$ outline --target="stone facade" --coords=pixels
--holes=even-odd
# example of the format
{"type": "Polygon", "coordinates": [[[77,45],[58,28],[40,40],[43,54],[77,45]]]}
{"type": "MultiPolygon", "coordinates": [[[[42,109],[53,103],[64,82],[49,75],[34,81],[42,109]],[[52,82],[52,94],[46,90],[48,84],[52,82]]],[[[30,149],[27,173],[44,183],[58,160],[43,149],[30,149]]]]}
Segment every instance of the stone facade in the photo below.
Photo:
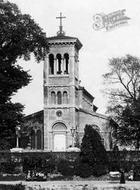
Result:
{"type": "Polygon", "coordinates": [[[110,151],[111,145],[111,128],[110,119],[107,117],[98,113],[96,113],[97,107],[93,104],[94,98],[85,88],[80,86],[79,77],[79,51],[82,46],[81,42],[77,38],[73,37],[65,36],[64,34],[60,33],[56,36],[48,38],[49,50],[50,51],[46,54],[46,58],[44,62],[44,109],[42,113],[43,115],[43,125],[41,141],[41,147],[46,151],[67,151],[68,148],[76,144],[76,139],[81,142],[84,132],[85,125],[89,124],[99,131],[106,149],[110,151]]]}
{"type": "Polygon", "coordinates": [[[44,65],[44,149],[50,151],[66,151],[69,146],[74,146],[76,137],[78,136],[80,143],[84,133],[84,129],[86,124],[90,124],[96,127],[99,131],[102,137],[106,149],[110,150],[111,130],[110,125],[109,127],[110,122],[109,118],[100,114],[96,113],[97,108],[93,103],[94,97],[83,87],[79,86],[79,51],[82,46],[81,42],[77,38],[73,37],[66,36],[63,34],[48,38],[49,48],[49,52],[46,56],[46,59],[44,65]]]}

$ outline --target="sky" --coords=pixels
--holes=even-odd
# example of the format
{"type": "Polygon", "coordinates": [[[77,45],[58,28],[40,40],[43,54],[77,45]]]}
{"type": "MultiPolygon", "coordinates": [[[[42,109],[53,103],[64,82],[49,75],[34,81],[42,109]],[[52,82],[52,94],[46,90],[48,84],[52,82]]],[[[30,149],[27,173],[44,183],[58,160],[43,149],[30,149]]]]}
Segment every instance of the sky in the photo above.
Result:
{"type": "MultiPolygon", "coordinates": [[[[98,108],[98,112],[104,114],[106,110],[108,100],[105,94],[102,93],[102,91],[105,87],[103,83],[103,79],[102,75],[109,71],[108,63],[110,58],[124,56],[127,54],[130,54],[134,56],[140,57],[140,0],[8,0],[11,2],[17,4],[22,13],[29,14],[39,25],[43,30],[46,34],[47,37],[54,36],[58,30],[59,22],[56,18],[61,12],[67,18],[63,20],[63,28],[66,33],[66,35],[76,37],[80,40],[83,46],[79,54],[79,76],[81,81],[81,85],[85,87],[95,98],[94,103],[98,108]],[[130,18],[127,25],[117,27],[112,30],[108,31],[104,29],[96,31],[93,27],[93,17],[97,14],[102,13],[106,15],[113,12],[125,9],[125,15],[130,18]]],[[[23,60],[19,60],[18,62],[25,70],[29,70],[29,72],[32,77],[32,81],[28,86],[21,89],[12,97],[13,102],[18,102],[22,103],[25,107],[24,112],[27,115],[39,111],[43,108],[43,62],[39,63],[35,63],[34,57],[30,61],[26,62],[23,60]]]]}

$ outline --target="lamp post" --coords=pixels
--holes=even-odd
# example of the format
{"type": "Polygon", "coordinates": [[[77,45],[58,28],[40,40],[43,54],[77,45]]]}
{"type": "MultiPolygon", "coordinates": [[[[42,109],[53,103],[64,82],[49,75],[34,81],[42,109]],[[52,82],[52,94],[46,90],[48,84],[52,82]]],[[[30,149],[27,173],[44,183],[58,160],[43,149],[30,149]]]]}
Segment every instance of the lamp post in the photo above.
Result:
{"type": "MultiPolygon", "coordinates": [[[[9,150],[12,152],[21,152],[24,150],[21,148],[19,148],[19,140],[20,136],[21,126],[17,125],[15,128],[16,132],[16,147],[9,150]]],[[[20,157],[19,160],[21,159],[20,157]]]]}
{"type": "Polygon", "coordinates": [[[76,130],[75,128],[71,128],[70,131],[71,131],[72,139],[72,147],[74,147],[74,138],[76,130]]]}
{"type": "Polygon", "coordinates": [[[16,128],[16,148],[19,148],[19,143],[20,131],[21,129],[19,125],[17,126],[16,126],[15,130],[16,128]]]}

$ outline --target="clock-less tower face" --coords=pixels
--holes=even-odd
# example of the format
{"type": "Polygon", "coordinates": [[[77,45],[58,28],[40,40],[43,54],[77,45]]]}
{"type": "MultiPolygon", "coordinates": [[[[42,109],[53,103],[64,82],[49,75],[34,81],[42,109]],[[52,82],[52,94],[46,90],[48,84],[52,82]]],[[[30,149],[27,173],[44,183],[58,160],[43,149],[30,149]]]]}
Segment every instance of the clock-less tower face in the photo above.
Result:
{"type": "Polygon", "coordinates": [[[78,39],[76,38],[64,36],[57,36],[55,37],[48,38],[49,46],[49,52],[46,57],[44,65],[44,149],[48,150],[57,151],[65,151],[71,144],[72,146],[73,141],[71,133],[71,129],[78,125],[76,120],[77,116],[76,109],[78,109],[78,97],[76,93],[79,84],[78,59],[78,52],[82,45],[78,39]],[[60,140],[60,145],[58,144],[60,140]]]}

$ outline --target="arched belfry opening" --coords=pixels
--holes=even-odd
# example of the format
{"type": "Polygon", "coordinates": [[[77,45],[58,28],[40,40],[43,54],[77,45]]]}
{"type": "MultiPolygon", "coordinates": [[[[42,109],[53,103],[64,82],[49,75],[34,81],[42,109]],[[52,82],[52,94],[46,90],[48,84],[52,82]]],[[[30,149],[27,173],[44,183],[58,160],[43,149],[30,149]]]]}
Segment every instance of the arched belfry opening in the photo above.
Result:
{"type": "Polygon", "coordinates": [[[63,104],[68,104],[68,94],[65,90],[63,93],[63,104]]]}
{"type": "Polygon", "coordinates": [[[63,123],[59,122],[55,124],[54,124],[52,128],[53,140],[53,150],[56,151],[65,151],[66,149],[66,143],[67,135],[66,137],[67,132],[66,134],[67,129],[66,125],[63,123]]]}
{"type": "Polygon", "coordinates": [[[70,54],[66,53],[64,55],[64,74],[69,74],[69,55],[70,54]]]}
{"type": "Polygon", "coordinates": [[[58,91],[57,94],[57,104],[60,104],[58,105],[62,104],[62,95],[60,91],[58,91]]]}
{"type": "Polygon", "coordinates": [[[52,91],[51,94],[51,104],[56,104],[56,95],[54,91],[52,91]]]}
{"type": "Polygon", "coordinates": [[[57,74],[61,74],[62,72],[62,58],[61,54],[57,54],[56,56],[57,64],[57,74]]]}
{"type": "Polygon", "coordinates": [[[54,74],[54,56],[55,55],[51,54],[49,56],[49,74],[54,74]]]}

